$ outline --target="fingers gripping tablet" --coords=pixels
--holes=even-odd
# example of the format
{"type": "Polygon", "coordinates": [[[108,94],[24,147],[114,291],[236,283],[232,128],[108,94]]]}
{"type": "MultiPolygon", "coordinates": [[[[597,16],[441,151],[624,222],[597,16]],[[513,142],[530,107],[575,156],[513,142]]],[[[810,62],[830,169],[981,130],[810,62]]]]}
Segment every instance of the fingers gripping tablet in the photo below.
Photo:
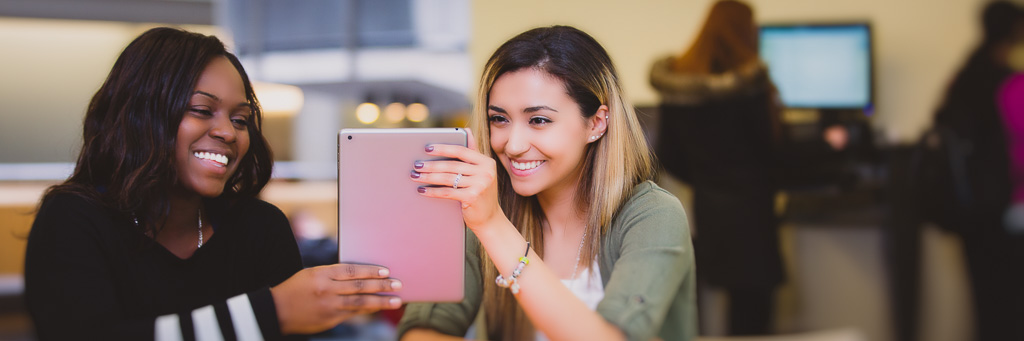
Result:
{"type": "Polygon", "coordinates": [[[339,258],[340,262],[372,264],[389,267],[392,277],[402,281],[402,290],[395,293],[405,302],[453,302],[463,300],[465,233],[460,204],[455,201],[424,197],[417,193],[418,184],[408,178],[414,162],[437,159],[426,154],[424,147],[431,144],[467,145],[467,133],[461,128],[406,128],[402,129],[344,129],[339,132],[338,149],[339,228],[338,232],[339,258]]]}

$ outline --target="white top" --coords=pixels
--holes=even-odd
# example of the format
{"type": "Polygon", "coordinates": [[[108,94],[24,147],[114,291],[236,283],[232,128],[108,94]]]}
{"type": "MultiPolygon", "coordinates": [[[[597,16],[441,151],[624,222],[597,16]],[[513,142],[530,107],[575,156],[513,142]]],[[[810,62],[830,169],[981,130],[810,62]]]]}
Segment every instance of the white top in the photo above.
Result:
{"type": "MultiPolygon", "coordinates": [[[[562,283],[579,299],[591,310],[596,310],[597,305],[604,298],[604,290],[597,260],[595,259],[589,268],[581,271],[575,279],[561,279],[562,283]]],[[[540,341],[548,341],[548,337],[538,330],[536,333],[535,340],[540,341]]]]}

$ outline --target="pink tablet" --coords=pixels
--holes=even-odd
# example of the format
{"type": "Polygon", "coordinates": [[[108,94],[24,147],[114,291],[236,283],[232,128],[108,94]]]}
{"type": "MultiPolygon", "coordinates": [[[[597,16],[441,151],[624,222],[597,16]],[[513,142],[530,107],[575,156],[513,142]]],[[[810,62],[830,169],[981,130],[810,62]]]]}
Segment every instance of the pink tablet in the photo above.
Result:
{"type": "Polygon", "coordinates": [[[389,267],[392,277],[403,281],[403,289],[396,293],[405,302],[456,302],[462,300],[464,293],[465,226],[458,201],[423,197],[416,190],[421,184],[411,181],[410,174],[416,161],[437,159],[426,154],[423,148],[429,144],[444,144],[467,145],[467,134],[462,128],[407,128],[403,129],[344,129],[340,131],[338,143],[339,230],[338,235],[340,262],[374,264],[389,267]]]}

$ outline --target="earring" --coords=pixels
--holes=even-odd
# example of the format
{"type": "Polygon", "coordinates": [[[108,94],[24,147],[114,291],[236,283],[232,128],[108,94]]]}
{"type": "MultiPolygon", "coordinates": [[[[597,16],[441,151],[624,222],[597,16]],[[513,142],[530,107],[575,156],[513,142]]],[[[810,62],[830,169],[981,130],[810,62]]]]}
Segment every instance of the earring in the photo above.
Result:
{"type": "Polygon", "coordinates": [[[590,140],[592,141],[596,140],[597,136],[590,136],[590,140]]]}

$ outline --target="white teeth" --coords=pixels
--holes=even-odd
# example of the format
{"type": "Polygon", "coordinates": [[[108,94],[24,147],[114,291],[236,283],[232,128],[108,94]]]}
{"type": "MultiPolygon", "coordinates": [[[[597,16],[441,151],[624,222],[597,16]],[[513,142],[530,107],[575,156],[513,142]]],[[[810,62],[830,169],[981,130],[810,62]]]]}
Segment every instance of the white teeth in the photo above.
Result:
{"type": "Polygon", "coordinates": [[[539,161],[523,162],[522,163],[514,161],[511,161],[512,167],[518,170],[527,170],[532,169],[538,167],[541,163],[542,165],[543,161],[539,161]]]}
{"type": "Polygon", "coordinates": [[[228,160],[227,156],[221,154],[206,152],[195,152],[194,155],[196,157],[202,159],[210,160],[219,163],[223,166],[227,165],[229,160],[228,160]]]}

